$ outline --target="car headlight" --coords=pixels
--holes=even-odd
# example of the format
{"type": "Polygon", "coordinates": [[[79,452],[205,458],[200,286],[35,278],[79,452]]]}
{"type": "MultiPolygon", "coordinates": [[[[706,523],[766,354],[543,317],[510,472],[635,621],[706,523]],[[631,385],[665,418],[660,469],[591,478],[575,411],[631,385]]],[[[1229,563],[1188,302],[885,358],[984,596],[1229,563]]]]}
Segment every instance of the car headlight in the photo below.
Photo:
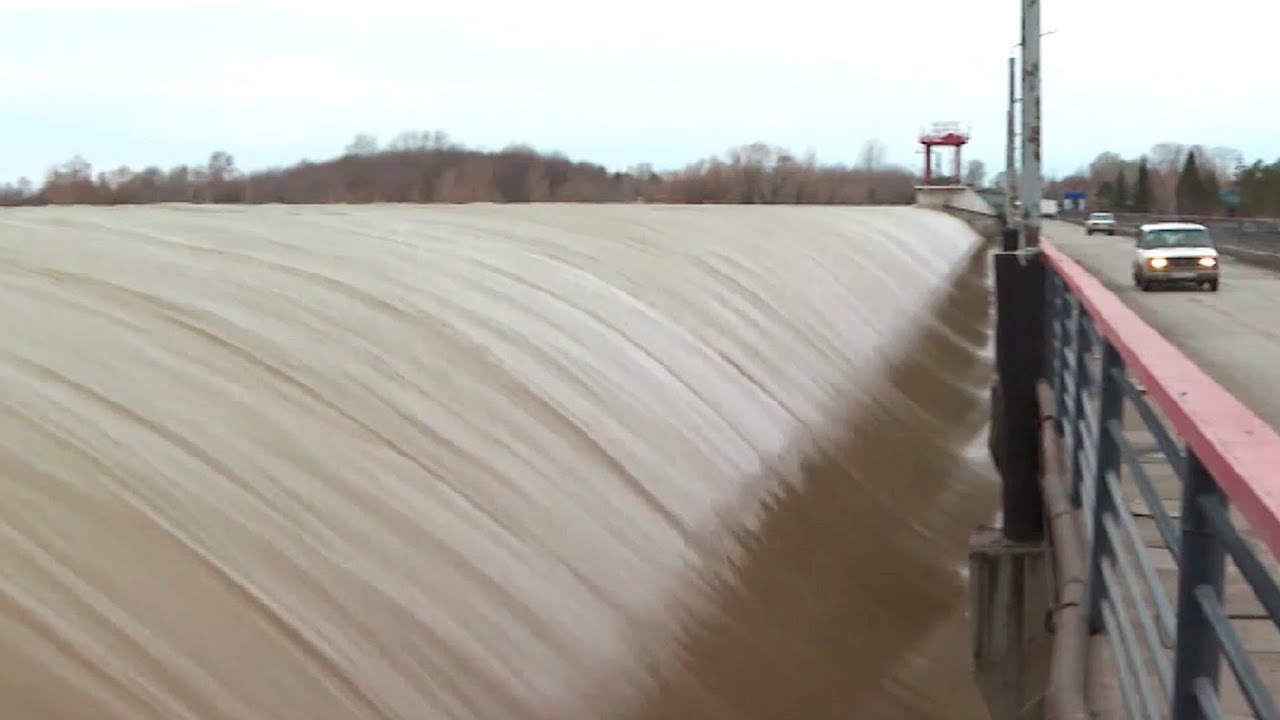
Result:
{"type": "Polygon", "coordinates": [[[1216,258],[1212,257],[1201,257],[1198,262],[1202,267],[1210,268],[1216,266],[1217,262],[1216,258]]]}
{"type": "Polygon", "coordinates": [[[1157,257],[1150,260],[1150,264],[1152,268],[1161,269],[1167,267],[1169,263],[1166,258],[1161,258],[1157,257]]]}

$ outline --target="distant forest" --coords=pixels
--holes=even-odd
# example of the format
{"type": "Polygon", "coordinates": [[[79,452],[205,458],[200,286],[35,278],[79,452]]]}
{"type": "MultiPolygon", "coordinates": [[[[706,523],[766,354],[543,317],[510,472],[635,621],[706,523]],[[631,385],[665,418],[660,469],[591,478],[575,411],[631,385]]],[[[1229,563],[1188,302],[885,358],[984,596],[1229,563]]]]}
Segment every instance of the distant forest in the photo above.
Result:
{"type": "Polygon", "coordinates": [[[820,164],[811,153],[803,157],[764,143],[749,144],[671,172],[658,172],[643,164],[622,173],[525,146],[511,146],[499,151],[471,150],[438,131],[403,132],[384,146],[369,134],[358,135],[337,158],[316,162],[304,161],[288,167],[246,172],[238,168],[231,153],[214,151],[204,164],[161,167],[98,169],[80,155],[51,169],[40,184],[27,179],[0,186],[0,205],[117,205],[168,202],[264,204],[279,203],[652,202],[656,203],[905,204],[913,201],[916,176],[907,170],[884,164],[884,147],[874,140],[863,145],[857,165],[820,164]]]}
{"type": "Polygon", "coordinates": [[[1280,217],[1280,161],[1246,160],[1242,153],[1231,147],[1212,147],[1166,142],[1154,145],[1148,153],[1136,158],[1126,158],[1114,152],[1103,152],[1087,166],[1066,177],[1049,181],[1045,189],[1046,195],[1055,197],[1068,190],[1086,193],[1093,208],[1112,211],[1200,216],[1280,217]]]}

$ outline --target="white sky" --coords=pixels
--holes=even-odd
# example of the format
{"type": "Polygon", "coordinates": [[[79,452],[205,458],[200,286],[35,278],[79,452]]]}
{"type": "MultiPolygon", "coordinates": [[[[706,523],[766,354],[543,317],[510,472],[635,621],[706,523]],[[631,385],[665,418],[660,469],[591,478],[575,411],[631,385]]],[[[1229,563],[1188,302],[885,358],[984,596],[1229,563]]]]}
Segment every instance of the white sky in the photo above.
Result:
{"type": "MultiPolygon", "coordinates": [[[[465,144],[496,148],[516,140],[618,168],[645,161],[667,169],[754,139],[817,152],[822,159],[854,161],[864,139],[880,139],[891,162],[917,165],[916,132],[933,120],[955,120],[970,124],[974,137],[967,156],[981,158],[993,172],[1002,165],[1007,56],[1020,37],[1018,0],[901,0],[894,2],[798,0],[768,4],[706,0],[583,1],[575,0],[462,0],[418,3],[182,2],[124,4],[44,2],[17,4],[0,0],[0,181],[27,175],[39,180],[48,166],[80,152],[98,168],[203,162],[213,149],[226,149],[247,169],[334,156],[361,130],[388,139],[402,129],[442,129],[465,144]]],[[[1136,155],[1160,140],[1235,146],[1250,159],[1280,157],[1275,43],[1280,5],[1268,0],[1218,0],[1212,4],[1154,0],[1043,0],[1044,60],[1044,153],[1048,172],[1068,173],[1106,149],[1136,155]]]]}

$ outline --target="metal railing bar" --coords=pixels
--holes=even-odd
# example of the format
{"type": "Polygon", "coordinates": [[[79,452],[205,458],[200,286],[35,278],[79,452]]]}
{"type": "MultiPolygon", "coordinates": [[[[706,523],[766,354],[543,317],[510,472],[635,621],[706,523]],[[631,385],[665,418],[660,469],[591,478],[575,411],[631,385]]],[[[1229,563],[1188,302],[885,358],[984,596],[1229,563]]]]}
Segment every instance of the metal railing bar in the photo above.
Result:
{"type": "MultiPolygon", "coordinates": [[[[1081,329],[1083,313],[1077,301],[1074,322],[1072,356],[1073,361],[1070,380],[1072,385],[1071,402],[1071,416],[1073,420],[1071,431],[1072,440],[1070,447],[1073,454],[1070,456],[1074,462],[1076,449],[1080,446],[1081,432],[1079,421],[1081,414],[1081,406],[1085,404],[1085,395],[1083,385],[1087,378],[1080,369],[1083,365],[1083,356],[1089,351],[1087,336],[1081,329]]],[[[1074,501],[1079,501],[1081,497],[1081,468],[1078,463],[1073,462],[1070,471],[1071,496],[1074,501]]]]}
{"type": "Polygon", "coordinates": [[[1159,714],[1157,703],[1139,656],[1136,638],[1129,623],[1119,621],[1118,607],[1112,599],[1117,597],[1116,589],[1119,583],[1116,579],[1112,558],[1107,557],[1102,559],[1100,566],[1108,600],[1104,600],[1104,604],[1110,606],[1116,614],[1116,623],[1115,628],[1118,632],[1121,646],[1125,654],[1126,661],[1132,671],[1138,696],[1144,711],[1143,717],[1158,718],[1159,714]]]}
{"type": "Polygon", "coordinates": [[[1125,707],[1127,717],[1132,718],[1139,717],[1133,673],[1123,660],[1123,655],[1118,634],[1116,630],[1119,624],[1114,607],[1110,601],[1104,600],[1102,606],[1104,632],[1114,663],[1115,672],[1119,686],[1121,697],[1125,707]]]}
{"type": "Polygon", "coordinates": [[[1081,304],[1078,298],[1068,289],[1064,280],[1056,273],[1052,273],[1059,282],[1059,287],[1058,291],[1062,301],[1062,305],[1061,309],[1064,322],[1064,326],[1070,326],[1074,333],[1075,322],[1080,311],[1081,304]]]}
{"type": "MultiPolygon", "coordinates": [[[[1075,373],[1080,367],[1081,360],[1075,356],[1075,345],[1070,345],[1065,348],[1066,352],[1062,356],[1062,366],[1071,373],[1075,373]]],[[[1084,345],[1084,351],[1088,352],[1088,345],[1084,345]]],[[[1088,369],[1088,363],[1085,363],[1083,368],[1088,369]]],[[[1092,373],[1089,378],[1093,379],[1092,373]]]]}
{"type": "MultiPolygon", "coordinates": [[[[1088,446],[1079,449],[1075,458],[1073,467],[1081,473],[1081,480],[1077,490],[1082,503],[1081,507],[1086,509],[1091,514],[1097,494],[1097,490],[1091,473],[1085,470],[1093,467],[1088,446]]],[[[1093,529],[1093,523],[1086,521],[1084,525],[1088,536],[1091,542],[1094,536],[1093,529]]]]}
{"type": "Polygon", "coordinates": [[[1215,601],[1224,595],[1226,551],[1201,511],[1198,498],[1207,497],[1226,506],[1226,497],[1209,472],[1193,451],[1187,449],[1188,471],[1181,488],[1181,548],[1183,556],[1177,578],[1178,583],[1176,610],[1177,632],[1174,656],[1175,686],[1171,701],[1172,720],[1199,720],[1195,685],[1198,679],[1205,679],[1214,689],[1219,688],[1224,645],[1220,638],[1220,629],[1211,622],[1209,613],[1204,612],[1196,593],[1202,588],[1208,588],[1215,601]]]}
{"type": "MultiPolygon", "coordinates": [[[[1104,523],[1106,532],[1112,536],[1114,565],[1119,571],[1120,585],[1133,614],[1137,617],[1142,638],[1156,668],[1157,679],[1164,697],[1172,694],[1172,668],[1167,647],[1165,646],[1148,609],[1139,592],[1139,583],[1134,572],[1129,554],[1115,547],[1116,541],[1121,535],[1115,517],[1106,517],[1104,523]]],[[[1149,588],[1153,594],[1163,594],[1159,588],[1149,588]]]]}
{"type": "Polygon", "coordinates": [[[1094,449],[1096,444],[1096,436],[1093,425],[1094,422],[1088,414],[1090,412],[1082,407],[1080,417],[1075,421],[1079,428],[1081,437],[1079,438],[1081,447],[1086,447],[1090,449],[1094,449]]]}
{"type": "Polygon", "coordinates": [[[1206,678],[1197,678],[1194,684],[1194,692],[1201,712],[1207,720],[1225,720],[1225,715],[1212,685],[1206,678]]]}
{"type": "MultiPolygon", "coordinates": [[[[1096,397],[1096,393],[1089,389],[1077,393],[1074,381],[1068,380],[1073,397],[1080,398],[1080,402],[1070,409],[1067,415],[1067,421],[1076,425],[1094,422],[1093,401],[1096,397]]],[[[1091,431],[1096,428],[1086,425],[1082,430],[1091,431]]]]}
{"type": "Polygon", "coordinates": [[[1098,458],[1098,449],[1093,439],[1094,436],[1084,435],[1081,439],[1081,446],[1077,452],[1077,460],[1080,464],[1080,468],[1082,472],[1087,472],[1089,476],[1084,476],[1084,481],[1092,487],[1094,483],[1092,476],[1096,469],[1098,458]]]}
{"type": "MultiPolygon", "coordinates": [[[[1096,539],[1094,536],[1094,524],[1086,519],[1086,521],[1081,523],[1087,545],[1086,549],[1091,555],[1096,539]]],[[[1087,491],[1083,488],[1081,488],[1080,498],[1081,502],[1081,507],[1087,507],[1091,508],[1095,506],[1095,501],[1092,491],[1087,491]]]]}
{"type": "Polygon", "coordinates": [[[1100,430],[1100,423],[1097,411],[1091,403],[1082,403],[1081,414],[1080,420],[1085,424],[1083,429],[1087,438],[1091,439],[1098,437],[1100,430]]]}
{"type": "MultiPolygon", "coordinates": [[[[1136,560],[1148,589],[1151,593],[1157,619],[1160,624],[1160,632],[1172,649],[1176,636],[1175,614],[1171,603],[1145,551],[1146,547],[1142,540],[1132,515],[1128,512],[1120,512],[1119,517],[1119,524],[1123,527],[1124,535],[1134,549],[1136,560]]],[[[1118,477],[1113,473],[1109,473],[1107,479],[1108,489],[1118,501],[1122,493],[1118,477]]]]}
{"type": "Polygon", "coordinates": [[[1230,519],[1225,508],[1214,502],[1202,501],[1197,504],[1222,544],[1264,608],[1269,619],[1280,629],[1280,588],[1275,579],[1239,533],[1230,519]]]}
{"type": "MultiPolygon", "coordinates": [[[[1096,389],[1100,381],[1099,373],[1086,359],[1078,358],[1074,352],[1067,355],[1064,359],[1064,366],[1070,374],[1076,376],[1082,384],[1080,386],[1085,392],[1086,397],[1096,397],[1096,389]]],[[[1072,383],[1073,389],[1077,383],[1073,379],[1072,383]]]]}
{"type": "Polygon", "coordinates": [[[1072,422],[1064,425],[1063,444],[1064,455],[1066,464],[1066,470],[1069,479],[1076,467],[1077,456],[1081,451],[1073,437],[1076,423],[1072,422]]]}
{"type": "MultiPolygon", "coordinates": [[[[1053,343],[1051,379],[1055,412],[1055,428],[1060,435],[1064,432],[1064,418],[1067,412],[1067,406],[1065,390],[1065,367],[1067,347],[1066,326],[1066,319],[1063,313],[1063,300],[1060,288],[1055,288],[1054,306],[1052,310],[1054,317],[1051,323],[1053,330],[1053,343]]],[[[1055,285],[1060,285],[1062,280],[1053,274],[1055,285]]]]}
{"type": "Polygon", "coordinates": [[[1176,563],[1180,561],[1180,539],[1178,535],[1179,530],[1173,519],[1165,509],[1163,503],[1155,490],[1154,485],[1125,434],[1120,423],[1116,421],[1109,424],[1109,431],[1116,442],[1122,459],[1133,477],[1134,482],[1143,498],[1144,503],[1151,513],[1159,534],[1176,563]]]}
{"type": "MultiPolygon", "coordinates": [[[[1072,374],[1078,374],[1083,373],[1083,387],[1087,390],[1091,390],[1096,386],[1099,379],[1098,374],[1086,358],[1077,357],[1073,347],[1067,348],[1073,352],[1064,353],[1063,366],[1072,374]]],[[[1089,352],[1091,346],[1086,345],[1084,348],[1084,353],[1089,352]]]]}
{"type": "Polygon", "coordinates": [[[1258,675],[1255,667],[1217,597],[1214,589],[1207,585],[1200,585],[1193,591],[1200,609],[1214,630],[1221,645],[1221,652],[1228,662],[1251,709],[1259,720],[1279,720],[1280,714],[1272,698],[1258,675]]]}
{"type": "Polygon", "coordinates": [[[1074,405],[1074,400],[1076,396],[1076,383],[1072,374],[1068,373],[1062,378],[1062,385],[1064,394],[1064,398],[1071,398],[1073,402],[1067,403],[1067,407],[1064,413],[1064,417],[1071,419],[1076,419],[1077,411],[1074,405]]]}
{"type": "Polygon", "coordinates": [[[1129,380],[1122,369],[1116,369],[1122,379],[1121,385],[1127,398],[1137,411],[1145,426],[1180,479],[1185,480],[1185,456],[1175,439],[1174,439],[1149,403],[1129,380]]]}
{"type": "Polygon", "coordinates": [[[1097,328],[1095,323],[1090,313],[1081,307],[1081,314],[1083,318],[1082,326],[1087,334],[1092,345],[1096,347],[1102,345],[1103,341],[1103,337],[1101,333],[1097,328]]]}

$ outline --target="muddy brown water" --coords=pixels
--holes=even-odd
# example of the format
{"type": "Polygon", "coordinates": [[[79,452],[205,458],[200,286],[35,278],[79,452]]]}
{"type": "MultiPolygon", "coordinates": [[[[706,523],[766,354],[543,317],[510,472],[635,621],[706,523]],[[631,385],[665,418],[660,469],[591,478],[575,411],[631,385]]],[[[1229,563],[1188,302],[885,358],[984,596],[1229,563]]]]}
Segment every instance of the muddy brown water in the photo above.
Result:
{"type": "Polygon", "coordinates": [[[994,513],[993,473],[981,451],[989,361],[989,293],[981,244],[963,223],[938,213],[904,208],[479,206],[153,207],[4,210],[0,224],[0,717],[26,720],[665,719],[980,718],[969,675],[962,565],[967,533],[994,513]]]}

